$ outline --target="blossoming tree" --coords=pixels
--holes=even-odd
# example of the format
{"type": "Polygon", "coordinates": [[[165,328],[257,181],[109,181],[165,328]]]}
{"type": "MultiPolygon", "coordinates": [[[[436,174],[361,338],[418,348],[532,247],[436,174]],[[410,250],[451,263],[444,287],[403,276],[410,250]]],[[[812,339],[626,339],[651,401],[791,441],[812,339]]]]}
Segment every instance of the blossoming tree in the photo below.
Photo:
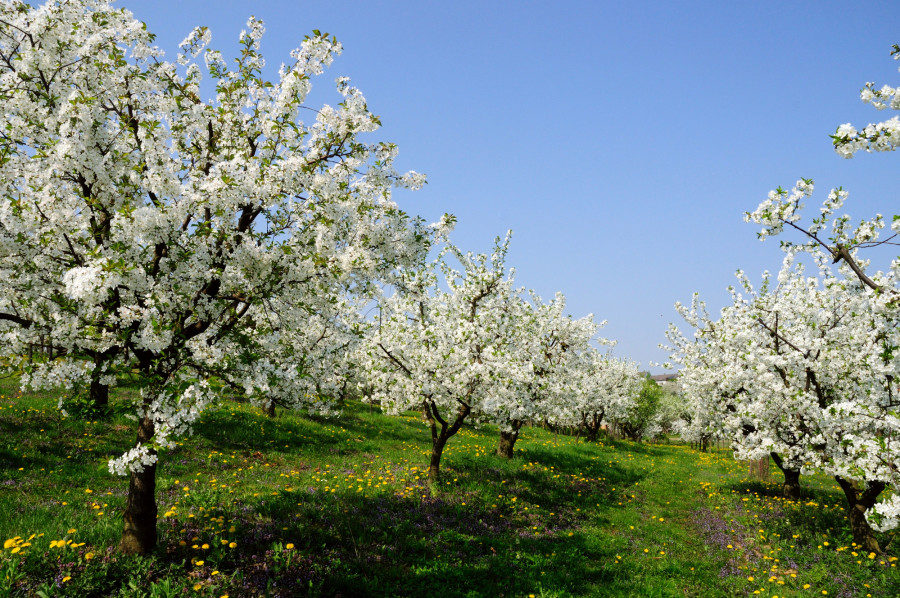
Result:
{"type": "Polygon", "coordinates": [[[497,389],[495,395],[488,405],[488,419],[500,427],[500,440],[496,454],[511,459],[521,429],[526,421],[544,421],[559,418],[571,399],[578,391],[578,367],[584,359],[584,354],[593,350],[590,343],[603,323],[596,324],[591,315],[576,320],[565,314],[565,298],[560,292],[546,305],[536,293],[531,292],[528,299],[523,298],[511,304],[510,327],[515,350],[510,353],[509,384],[497,389]]]}
{"type": "MultiPolygon", "coordinates": [[[[900,339],[897,334],[900,323],[900,257],[895,257],[885,270],[872,272],[862,252],[880,246],[897,246],[897,236],[900,232],[900,214],[893,215],[890,235],[882,238],[882,231],[885,227],[884,217],[879,214],[854,226],[847,215],[837,215],[848,196],[843,189],[832,190],[820,208],[820,214],[805,226],[801,221],[804,201],[813,194],[812,180],[800,180],[791,192],[778,188],[753,212],[747,214],[746,219],[761,225],[760,238],[779,235],[787,228],[800,236],[801,242],[782,241],[792,251],[803,251],[813,255],[820,263],[830,262],[837,265],[843,277],[857,281],[851,291],[866,300],[871,348],[868,363],[869,384],[876,389],[871,400],[877,401],[869,415],[883,425],[874,441],[882,448],[865,456],[858,465],[857,474],[840,483],[851,504],[852,511],[863,513],[880,529],[892,529],[900,526],[900,499],[895,491],[900,485],[900,460],[896,450],[900,404],[897,398],[900,393],[900,339]],[[887,500],[876,503],[870,496],[880,493],[879,488],[889,484],[894,488],[895,494],[887,500]]],[[[895,151],[900,130],[900,119],[895,116],[882,122],[870,124],[859,130],[851,124],[840,125],[832,137],[836,152],[849,159],[859,151],[895,151]]],[[[867,83],[860,98],[878,109],[900,110],[900,88],[867,83]]],[[[900,58],[900,46],[894,45],[892,55],[900,58]]],[[[856,348],[849,342],[844,350],[852,352],[856,348]]]]}
{"type": "Polygon", "coordinates": [[[643,380],[638,364],[626,359],[620,359],[592,348],[583,354],[573,369],[573,382],[575,389],[561,412],[550,418],[551,423],[579,428],[585,433],[586,441],[593,442],[597,440],[604,425],[624,417],[634,408],[643,380]]]}
{"type": "Polygon", "coordinates": [[[505,261],[510,239],[508,234],[505,241],[498,240],[491,255],[466,253],[449,244],[434,261],[424,267],[408,270],[396,286],[396,292],[382,301],[378,321],[373,324],[367,346],[360,359],[371,399],[389,413],[397,414],[410,410],[420,410],[431,432],[432,442],[429,477],[433,481],[439,478],[441,456],[448,440],[458,432],[464,422],[488,418],[497,408],[494,403],[507,400],[511,368],[518,366],[511,358],[514,335],[512,309],[521,299],[513,286],[513,273],[506,270],[505,261]],[[450,257],[460,264],[459,269],[450,264],[450,257]]]}
{"type": "Polygon", "coordinates": [[[264,24],[251,18],[233,69],[217,51],[206,50],[210,32],[198,27],[186,38],[176,61],[167,61],[142,23],[103,0],[52,1],[36,9],[16,0],[0,4],[0,100],[4,115],[0,143],[0,318],[7,324],[0,349],[13,368],[37,329],[48,332],[63,356],[35,366],[23,380],[33,387],[66,386],[102,373],[108,384],[120,368],[138,368],[146,384],[136,407],[137,439],[133,449],[109,463],[111,472],[130,476],[121,547],[128,552],[148,553],[156,543],[155,475],[159,451],[187,432],[202,410],[218,397],[209,383],[212,378],[232,381],[261,404],[274,400],[288,406],[306,406],[318,398],[311,368],[301,357],[331,341],[340,293],[361,287],[425,249],[429,235],[419,223],[411,223],[390,199],[391,186],[419,187],[421,175],[396,173],[392,165],[397,149],[390,144],[364,144],[359,135],[376,130],[380,122],[347,79],[337,79],[340,104],[302,112],[312,82],[342,49],[335,39],[317,32],[302,43],[272,82],[263,78],[264,59],[258,50],[264,24]],[[201,100],[203,71],[213,80],[215,98],[201,100]]]}
{"type": "Polygon", "coordinates": [[[708,409],[719,411],[719,424],[726,431],[739,458],[751,459],[771,453],[785,473],[785,493],[795,499],[800,471],[821,470],[833,475],[847,496],[851,528],[857,543],[876,552],[880,549],[865,516],[891,479],[891,466],[898,456],[890,441],[897,433],[898,420],[885,410],[886,400],[897,389],[881,372],[885,322],[873,310],[873,294],[865,292],[858,281],[830,275],[824,263],[818,277],[808,276],[789,254],[773,289],[768,279],[757,292],[745,281],[746,298],[736,294],[735,305],[724,308],[721,320],[703,325],[699,335],[705,339],[703,355],[690,348],[682,353],[685,390],[696,399],[705,393],[708,409]]]}
{"type": "MultiPolygon", "coordinates": [[[[898,488],[900,421],[900,288],[900,258],[893,258],[887,270],[872,272],[861,251],[878,246],[894,245],[900,229],[900,216],[893,216],[892,236],[880,238],[885,225],[881,214],[852,226],[849,216],[837,215],[848,195],[841,189],[833,190],[809,225],[802,222],[803,203],[813,194],[812,180],[802,180],[790,191],[778,188],[745,219],[761,225],[760,239],[782,234],[786,228],[801,236],[801,242],[782,242],[787,255],[775,288],[767,280],[758,293],[745,284],[749,299],[737,297],[718,322],[701,321],[696,346],[682,340],[680,344],[686,387],[717,389],[716,396],[725,399],[720,424],[741,434],[733,439],[740,452],[772,450],[784,457],[790,468],[817,469],[835,476],[850,506],[848,516],[855,541],[869,551],[881,552],[872,529],[888,530],[900,526],[900,498],[881,498],[886,487],[898,488]],[[810,256],[818,269],[818,276],[807,276],[795,259],[800,253],[810,256]]],[[[851,125],[841,125],[833,137],[837,153],[850,158],[859,150],[886,151],[895,150],[899,119],[895,118],[858,130],[851,125]]],[[[900,108],[897,89],[886,86],[878,90],[868,83],[861,98],[879,108],[900,108]]]]}

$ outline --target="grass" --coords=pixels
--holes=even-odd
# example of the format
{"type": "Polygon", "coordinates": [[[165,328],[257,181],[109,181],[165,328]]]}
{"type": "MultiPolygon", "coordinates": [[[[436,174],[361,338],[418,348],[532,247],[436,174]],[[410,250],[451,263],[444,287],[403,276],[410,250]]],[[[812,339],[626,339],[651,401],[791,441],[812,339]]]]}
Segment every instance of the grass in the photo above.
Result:
{"type": "Polygon", "coordinates": [[[562,598],[576,596],[900,596],[895,544],[883,557],[859,553],[851,543],[842,494],[828,477],[804,477],[805,499],[795,503],[779,498],[779,484],[747,479],[748,467],[723,451],[701,453],[681,445],[649,445],[618,441],[587,444],[537,428],[525,428],[512,461],[493,456],[499,434],[492,427],[465,428],[447,444],[440,484],[428,483],[429,434],[416,414],[388,418],[363,405],[350,404],[340,419],[328,420],[284,412],[272,420],[246,404],[228,403],[204,415],[193,436],[162,456],[158,473],[159,549],[149,557],[131,557],[116,553],[128,480],[109,475],[106,460],[131,447],[134,425],[122,416],[87,421],[60,417],[53,393],[21,395],[8,380],[0,395],[0,540],[8,540],[0,555],[0,596],[486,596],[562,598]]]}

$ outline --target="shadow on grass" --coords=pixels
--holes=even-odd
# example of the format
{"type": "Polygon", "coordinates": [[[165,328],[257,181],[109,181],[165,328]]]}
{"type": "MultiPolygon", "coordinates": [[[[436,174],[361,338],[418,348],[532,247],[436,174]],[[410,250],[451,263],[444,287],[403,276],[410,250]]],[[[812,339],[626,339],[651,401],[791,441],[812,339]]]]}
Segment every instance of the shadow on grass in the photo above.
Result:
{"type": "MultiPolygon", "coordinates": [[[[541,590],[588,596],[596,586],[631,587],[633,575],[615,561],[614,550],[587,543],[580,534],[570,535],[550,525],[536,530],[500,509],[464,505],[454,497],[429,496],[424,499],[384,495],[373,497],[307,491],[266,498],[255,504],[236,504],[230,515],[240,534],[242,551],[218,562],[216,567],[236,581],[229,595],[242,595],[283,587],[282,595],[357,596],[524,596],[541,590]],[[270,548],[278,541],[295,544],[291,551],[270,548]]],[[[214,542],[218,539],[198,526],[184,532],[198,542],[214,542]]],[[[172,527],[172,540],[181,532],[172,527]]],[[[182,556],[176,551],[170,557],[182,556]]]]}
{"type": "Polygon", "coordinates": [[[347,455],[382,450],[385,443],[420,443],[426,438],[423,432],[396,418],[374,414],[365,419],[349,413],[342,414],[339,418],[327,419],[319,417],[297,416],[272,418],[243,410],[229,412],[226,408],[208,413],[194,428],[194,436],[207,440],[221,453],[284,449],[286,445],[292,452],[297,450],[310,457],[333,455],[347,455]]]}

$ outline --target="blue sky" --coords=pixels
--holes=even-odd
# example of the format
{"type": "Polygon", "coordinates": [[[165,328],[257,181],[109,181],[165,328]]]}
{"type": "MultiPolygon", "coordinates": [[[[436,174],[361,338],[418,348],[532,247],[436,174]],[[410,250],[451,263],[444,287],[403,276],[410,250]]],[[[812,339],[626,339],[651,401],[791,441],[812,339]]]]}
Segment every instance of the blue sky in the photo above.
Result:
{"type": "MultiPolygon", "coordinates": [[[[430,182],[423,191],[396,195],[400,207],[433,221],[446,211],[459,217],[453,241],[465,250],[488,251],[495,236],[514,230],[509,262],[517,269],[517,282],[548,298],[560,289],[575,317],[590,313],[609,322],[602,334],[620,341],[614,353],[647,363],[666,359],[658,347],[668,322],[679,320],[672,306],[698,291],[714,311],[723,306],[738,267],[757,279],[764,269],[777,270],[782,258],[776,242],[760,243],[742,216],[777,186],[790,187],[801,176],[815,179],[818,191],[812,209],[836,185],[851,192],[845,208],[855,219],[898,212],[897,156],[864,154],[847,161],[833,153],[828,135],[841,123],[865,124],[892,116],[861,104],[857,94],[867,81],[897,85],[900,77],[889,50],[900,41],[900,3],[816,1],[696,2],[468,2],[346,2],[148,0],[119,2],[144,21],[170,56],[194,25],[210,26],[214,47],[230,55],[250,13],[266,21],[263,50],[272,73],[306,34],[316,28],[336,35],[345,52],[314,86],[331,91],[334,77],[349,76],[385,125],[376,137],[399,144],[399,167],[427,173],[430,182]]],[[[335,100],[325,92],[320,102],[335,100]]]]}

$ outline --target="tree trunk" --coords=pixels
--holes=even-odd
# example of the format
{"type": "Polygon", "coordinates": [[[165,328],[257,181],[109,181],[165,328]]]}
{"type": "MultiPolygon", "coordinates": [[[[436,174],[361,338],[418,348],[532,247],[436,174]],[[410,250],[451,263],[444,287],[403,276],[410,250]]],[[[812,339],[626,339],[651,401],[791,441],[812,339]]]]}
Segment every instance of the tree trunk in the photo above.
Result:
{"type": "Polygon", "coordinates": [[[771,451],[770,455],[778,468],[781,470],[784,476],[783,491],[783,496],[788,499],[793,500],[799,500],[801,497],[800,474],[800,470],[785,467],[783,460],[777,453],[771,451]]]}
{"type": "Polygon", "coordinates": [[[834,476],[844,492],[848,502],[849,510],[848,516],[854,541],[865,551],[881,554],[881,549],[872,529],[865,518],[865,512],[875,504],[879,495],[885,488],[886,484],[880,481],[869,482],[867,488],[860,490],[856,483],[844,479],[839,476],[834,476]]]}
{"type": "MultiPolygon", "coordinates": [[[[130,483],[124,515],[124,525],[120,548],[123,552],[131,554],[149,554],[155,548],[157,541],[157,506],[155,500],[155,483],[156,463],[145,467],[139,472],[132,471],[130,475],[130,483]]],[[[143,416],[138,431],[137,442],[142,445],[147,445],[153,436],[154,432],[154,425],[152,419],[148,416],[143,416]]]]}
{"type": "Polygon", "coordinates": [[[440,462],[443,450],[449,437],[442,433],[433,441],[429,471],[429,480],[432,482],[438,482],[440,475],[440,462]]]}
{"type": "Polygon", "coordinates": [[[592,414],[582,416],[582,426],[586,431],[585,442],[597,442],[602,427],[603,413],[594,413],[592,414]]]}
{"type": "Polygon", "coordinates": [[[108,385],[100,383],[99,377],[93,377],[92,375],[89,392],[89,396],[94,408],[100,411],[105,411],[109,404],[109,389],[108,385]]]}
{"type": "Polygon", "coordinates": [[[500,440],[496,455],[510,459],[513,457],[514,446],[518,438],[520,430],[523,424],[521,421],[513,420],[511,424],[513,428],[511,432],[501,431],[500,434],[500,440]]]}
{"type": "Polygon", "coordinates": [[[429,481],[438,482],[440,475],[440,461],[444,447],[449,439],[458,432],[464,420],[471,412],[470,405],[460,400],[459,407],[453,424],[449,425],[447,421],[441,417],[436,404],[427,398],[423,403],[423,415],[430,426],[432,438],[432,450],[429,471],[429,481]]]}
{"type": "Polygon", "coordinates": [[[785,498],[792,500],[800,500],[801,496],[800,474],[800,470],[785,469],[782,470],[784,475],[783,494],[785,498]]]}
{"type": "Polygon", "coordinates": [[[274,401],[269,401],[263,410],[268,417],[273,418],[276,416],[275,405],[274,401]]]}

